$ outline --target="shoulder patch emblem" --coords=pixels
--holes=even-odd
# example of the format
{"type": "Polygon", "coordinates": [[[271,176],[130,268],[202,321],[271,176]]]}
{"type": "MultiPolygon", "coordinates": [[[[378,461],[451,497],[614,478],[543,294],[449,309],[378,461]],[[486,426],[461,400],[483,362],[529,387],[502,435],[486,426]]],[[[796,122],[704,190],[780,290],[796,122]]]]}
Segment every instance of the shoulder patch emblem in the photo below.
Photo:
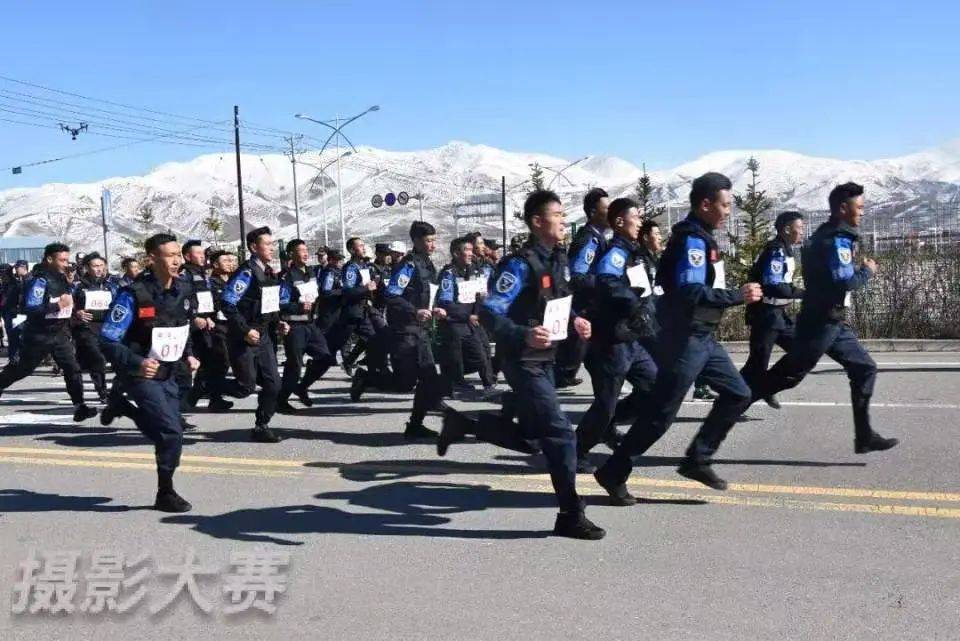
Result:
{"type": "Polygon", "coordinates": [[[689,262],[693,267],[699,268],[704,265],[706,257],[704,250],[695,248],[690,248],[687,253],[689,262]]]}
{"type": "Polygon", "coordinates": [[[121,305],[115,305],[111,313],[110,318],[111,322],[119,324],[122,323],[127,316],[128,312],[127,308],[121,305]]]}
{"type": "Polygon", "coordinates": [[[783,269],[783,264],[778,261],[770,261],[770,269],[772,273],[777,274],[782,273],[783,269]]]}
{"type": "Polygon", "coordinates": [[[500,294],[505,294],[513,289],[517,281],[516,276],[509,272],[503,272],[496,282],[496,289],[500,294]]]}
{"type": "Polygon", "coordinates": [[[593,263],[594,259],[595,259],[596,253],[595,249],[591,247],[586,250],[584,257],[585,261],[588,265],[593,263]]]}
{"type": "Polygon", "coordinates": [[[613,266],[619,269],[624,267],[626,262],[625,258],[623,254],[617,251],[614,251],[611,257],[611,262],[613,266]]]}
{"type": "Polygon", "coordinates": [[[397,285],[402,289],[406,288],[410,282],[410,277],[406,274],[402,274],[398,276],[397,285]]]}
{"type": "Polygon", "coordinates": [[[852,260],[852,253],[850,248],[844,247],[838,247],[838,255],[839,259],[842,264],[850,264],[852,260]]]}

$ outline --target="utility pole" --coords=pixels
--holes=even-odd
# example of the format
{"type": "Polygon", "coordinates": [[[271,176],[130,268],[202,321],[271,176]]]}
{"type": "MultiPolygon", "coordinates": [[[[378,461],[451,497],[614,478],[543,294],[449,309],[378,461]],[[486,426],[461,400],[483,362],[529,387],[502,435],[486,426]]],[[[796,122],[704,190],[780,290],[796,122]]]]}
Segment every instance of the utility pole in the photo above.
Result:
{"type": "Polygon", "coordinates": [[[340,141],[340,118],[338,114],[336,117],[336,147],[337,179],[337,185],[338,203],[341,233],[341,249],[345,249],[346,237],[343,207],[341,168],[340,141]]]}
{"type": "Polygon", "coordinates": [[[239,107],[235,105],[234,110],[235,148],[237,173],[238,195],[238,205],[240,229],[240,256],[245,259],[247,255],[247,249],[245,241],[245,233],[244,212],[242,190],[241,159],[240,152],[239,113],[239,107]]]}
{"type": "Polygon", "coordinates": [[[104,256],[104,260],[109,267],[109,259],[110,255],[108,249],[108,219],[110,215],[111,203],[111,194],[108,189],[103,189],[101,196],[101,211],[103,234],[104,256]]]}
{"type": "Polygon", "coordinates": [[[298,190],[296,170],[295,143],[302,139],[302,135],[292,136],[283,138],[290,144],[290,156],[292,168],[293,180],[293,190],[295,210],[296,236],[299,240],[301,237],[300,233],[299,214],[298,190]]]}
{"type": "Polygon", "coordinates": [[[502,176],[501,185],[501,203],[502,225],[502,242],[503,252],[506,253],[507,243],[507,227],[506,204],[506,181],[505,176],[502,176]]]}
{"type": "Polygon", "coordinates": [[[422,223],[423,219],[423,188],[422,183],[419,186],[418,202],[419,204],[419,218],[422,223]]]}

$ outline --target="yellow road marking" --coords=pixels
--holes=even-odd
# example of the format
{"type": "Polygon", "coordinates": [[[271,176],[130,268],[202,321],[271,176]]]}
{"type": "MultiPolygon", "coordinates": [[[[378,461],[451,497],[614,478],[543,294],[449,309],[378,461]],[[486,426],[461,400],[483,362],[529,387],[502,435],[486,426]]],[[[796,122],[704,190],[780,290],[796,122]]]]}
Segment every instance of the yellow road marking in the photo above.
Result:
{"type": "MultiPolygon", "coordinates": [[[[721,493],[704,493],[701,485],[692,481],[638,477],[634,476],[627,483],[634,488],[639,488],[644,498],[672,500],[701,501],[714,504],[768,507],[943,518],[960,518],[960,508],[919,505],[904,505],[873,503],[855,503],[799,500],[788,496],[858,498],[862,499],[947,502],[960,502],[958,493],[827,487],[731,483],[729,489],[733,492],[789,495],[763,497],[721,493]],[[691,491],[670,492],[646,488],[672,488],[691,491]]],[[[304,476],[340,477],[339,468],[351,464],[325,463],[291,460],[187,455],[182,457],[181,471],[187,473],[294,478],[304,476]]],[[[154,454],[146,452],[87,450],[67,450],[46,448],[0,447],[0,462],[6,463],[91,468],[155,470],[154,454]]],[[[465,466],[461,469],[427,463],[420,465],[407,465],[384,462],[356,464],[354,469],[374,472],[405,473],[415,472],[419,475],[431,475],[484,477],[484,484],[494,479],[501,484],[550,490],[550,475],[533,473],[501,474],[465,466]]],[[[603,495],[601,489],[589,484],[581,487],[582,494],[603,495]]]]}

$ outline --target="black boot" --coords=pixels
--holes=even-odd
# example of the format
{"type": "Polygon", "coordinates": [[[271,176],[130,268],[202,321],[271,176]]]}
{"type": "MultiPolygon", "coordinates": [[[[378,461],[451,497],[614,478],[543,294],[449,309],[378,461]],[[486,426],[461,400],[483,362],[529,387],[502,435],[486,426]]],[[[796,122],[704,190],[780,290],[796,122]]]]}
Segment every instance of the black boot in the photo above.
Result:
{"type": "Polygon", "coordinates": [[[727,489],[727,483],[713,472],[711,465],[709,463],[699,462],[693,459],[688,458],[676,469],[677,473],[685,477],[703,484],[713,489],[722,491],[727,489]]]}
{"type": "Polygon", "coordinates": [[[367,373],[365,369],[358,367],[353,376],[350,389],[350,398],[353,403],[359,402],[366,388],[366,381],[367,373]]]}
{"type": "Polygon", "coordinates": [[[192,505],[176,493],[174,489],[172,480],[173,472],[169,471],[158,470],[158,489],[154,505],[154,509],[165,512],[176,513],[182,513],[192,510],[192,505]]]}
{"type": "Polygon", "coordinates": [[[404,433],[404,437],[409,440],[428,438],[437,438],[438,436],[437,432],[426,427],[422,423],[411,421],[406,424],[404,433]]]}
{"type": "Polygon", "coordinates": [[[855,453],[859,454],[863,454],[875,451],[884,451],[895,447],[900,441],[896,438],[884,438],[875,432],[871,432],[869,438],[855,440],[855,453]]]}
{"type": "Polygon", "coordinates": [[[466,434],[472,432],[474,427],[472,421],[457,411],[448,407],[444,410],[442,428],[437,441],[437,452],[439,456],[443,457],[452,443],[462,440],[466,434]]]}
{"type": "Polygon", "coordinates": [[[224,412],[229,410],[234,406],[233,402],[224,399],[218,396],[214,397],[212,396],[208,404],[207,408],[209,411],[220,412],[224,412]]]}
{"type": "Polygon", "coordinates": [[[582,540],[599,540],[605,537],[605,530],[597,526],[588,519],[583,511],[577,511],[575,512],[560,512],[557,516],[553,532],[554,535],[564,537],[582,540]]]}
{"type": "Polygon", "coordinates": [[[82,402],[81,404],[75,406],[75,411],[73,415],[73,422],[81,422],[97,415],[97,410],[91,408],[82,402]]]}
{"type": "Polygon", "coordinates": [[[257,424],[251,433],[251,439],[256,442],[267,443],[277,443],[282,439],[266,425],[257,424]]]}
{"type": "Polygon", "coordinates": [[[594,473],[594,477],[599,485],[608,493],[610,501],[610,505],[617,506],[630,506],[634,505],[638,502],[637,498],[630,494],[625,483],[616,484],[612,479],[610,479],[605,471],[607,467],[602,467],[594,473]]]}

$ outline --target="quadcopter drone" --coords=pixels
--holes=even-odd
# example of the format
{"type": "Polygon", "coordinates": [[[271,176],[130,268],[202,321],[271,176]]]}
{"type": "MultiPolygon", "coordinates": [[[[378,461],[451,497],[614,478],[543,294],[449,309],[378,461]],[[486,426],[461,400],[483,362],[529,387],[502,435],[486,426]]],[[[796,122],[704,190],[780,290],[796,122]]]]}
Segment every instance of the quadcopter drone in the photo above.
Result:
{"type": "Polygon", "coordinates": [[[80,133],[88,130],[88,124],[84,122],[80,122],[78,127],[72,127],[59,122],[59,126],[62,131],[69,132],[71,135],[71,139],[75,141],[80,133]]]}

